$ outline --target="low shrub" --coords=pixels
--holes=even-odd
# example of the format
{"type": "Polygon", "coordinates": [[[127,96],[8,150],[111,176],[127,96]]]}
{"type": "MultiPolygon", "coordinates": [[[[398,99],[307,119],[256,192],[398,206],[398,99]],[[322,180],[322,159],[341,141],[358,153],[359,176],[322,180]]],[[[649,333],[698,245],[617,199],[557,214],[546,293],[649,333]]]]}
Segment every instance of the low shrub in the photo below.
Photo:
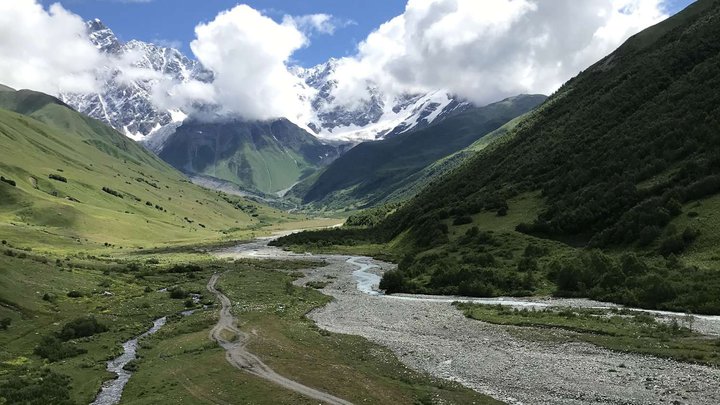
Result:
{"type": "Polygon", "coordinates": [[[2,176],[0,176],[0,181],[10,185],[14,187],[16,187],[16,182],[13,180],[6,178],[2,176]]]}
{"type": "Polygon", "coordinates": [[[458,216],[460,217],[456,217],[453,221],[453,225],[456,226],[460,225],[469,224],[473,222],[472,218],[469,216],[458,216]]]}
{"type": "Polygon", "coordinates": [[[171,267],[166,271],[169,273],[186,273],[199,272],[203,270],[204,269],[200,266],[195,264],[189,264],[185,265],[175,265],[171,267]]]}
{"type": "Polygon", "coordinates": [[[50,179],[65,183],[67,183],[67,178],[63,176],[55,174],[49,174],[49,176],[48,176],[50,179]]]}
{"type": "Polygon", "coordinates": [[[55,362],[60,360],[77,356],[88,352],[87,350],[71,343],[61,341],[58,337],[52,335],[48,335],[43,337],[38,345],[34,348],[34,353],[39,356],[46,359],[51,362],[55,362]]]}
{"type": "Polygon", "coordinates": [[[175,299],[184,299],[188,296],[188,292],[183,289],[184,288],[178,287],[174,287],[168,290],[169,292],[170,298],[175,299]]]}
{"type": "Polygon", "coordinates": [[[96,334],[105,332],[109,329],[105,325],[101,323],[93,316],[89,316],[85,317],[81,317],[71,321],[64,325],[61,331],[57,335],[60,339],[65,341],[78,338],[92,336],[96,334]]]}

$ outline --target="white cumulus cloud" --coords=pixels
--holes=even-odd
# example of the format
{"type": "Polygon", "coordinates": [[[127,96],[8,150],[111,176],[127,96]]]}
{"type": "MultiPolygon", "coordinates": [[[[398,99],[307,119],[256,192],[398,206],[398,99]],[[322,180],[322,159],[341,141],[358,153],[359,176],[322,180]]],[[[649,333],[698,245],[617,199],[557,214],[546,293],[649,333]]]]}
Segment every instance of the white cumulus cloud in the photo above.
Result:
{"type": "Polygon", "coordinates": [[[446,0],[409,0],[404,13],[382,25],[359,44],[357,54],[342,59],[335,75],[338,85],[335,95],[339,101],[351,104],[366,96],[367,81],[376,83],[385,91],[397,93],[443,89],[482,104],[520,93],[551,93],[571,77],[612,51],[633,34],[667,17],[663,10],[662,0],[446,0]]]}
{"type": "Polygon", "coordinates": [[[197,83],[181,84],[164,90],[171,96],[163,101],[184,104],[211,99],[218,106],[222,115],[238,115],[246,119],[265,119],[285,117],[295,121],[309,113],[309,106],[300,97],[300,80],[288,70],[288,63],[293,53],[308,44],[308,39],[293,19],[287,18],[280,24],[247,5],[239,5],[217,15],[215,20],[196,26],[196,39],[189,44],[194,54],[203,66],[214,73],[214,82],[208,85],[197,83]]]}
{"type": "Polygon", "coordinates": [[[356,24],[354,21],[341,19],[328,14],[321,13],[319,14],[312,14],[297,16],[285,15],[283,19],[283,24],[290,24],[295,26],[303,32],[311,32],[316,31],[322,34],[333,35],[338,28],[341,28],[356,24]]]}
{"type": "Polygon", "coordinates": [[[16,88],[27,88],[56,95],[62,92],[89,92],[97,89],[98,84],[95,75],[95,69],[103,63],[103,55],[87,40],[85,24],[81,18],[67,11],[60,4],[53,4],[47,10],[33,0],[2,0],[0,4],[0,83],[16,88]]]}

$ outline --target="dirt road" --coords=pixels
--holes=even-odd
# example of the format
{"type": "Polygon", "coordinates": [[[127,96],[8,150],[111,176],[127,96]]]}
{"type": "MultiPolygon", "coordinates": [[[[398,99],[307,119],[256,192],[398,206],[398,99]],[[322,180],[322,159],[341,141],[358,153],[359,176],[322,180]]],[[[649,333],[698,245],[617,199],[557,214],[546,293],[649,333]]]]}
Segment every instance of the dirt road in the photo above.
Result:
{"type": "Polygon", "coordinates": [[[311,398],[333,405],[350,405],[350,402],[291,380],[278,374],[265,364],[256,356],[245,349],[249,337],[236,326],[236,320],[231,311],[231,300],[216,288],[216,284],[221,274],[216,273],[212,276],[207,285],[207,289],[216,296],[221,304],[219,320],[210,333],[210,338],[220,344],[226,351],[226,358],[231,365],[239,369],[311,398]],[[224,331],[229,332],[227,336],[223,336],[224,331]]]}

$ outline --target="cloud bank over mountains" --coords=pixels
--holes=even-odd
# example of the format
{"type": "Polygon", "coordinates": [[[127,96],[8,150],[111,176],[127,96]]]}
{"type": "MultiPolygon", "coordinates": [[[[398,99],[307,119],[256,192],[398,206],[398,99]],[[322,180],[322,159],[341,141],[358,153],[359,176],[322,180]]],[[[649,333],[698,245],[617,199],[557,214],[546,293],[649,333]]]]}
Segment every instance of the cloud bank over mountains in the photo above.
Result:
{"type": "Polygon", "coordinates": [[[518,93],[551,93],[563,83],[616,48],[635,33],[666,18],[661,0],[555,0],[551,1],[529,0],[409,0],[404,13],[385,23],[360,43],[356,56],[341,59],[335,78],[339,82],[336,97],[349,103],[366,96],[365,81],[376,82],[384,91],[405,92],[424,92],[442,88],[482,105],[518,93]]]}
{"type": "MultiPolygon", "coordinates": [[[[250,119],[266,119],[285,116],[291,120],[308,113],[309,106],[299,98],[300,80],[288,70],[289,60],[295,51],[309,44],[307,36],[302,32],[294,19],[287,18],[280,24],[247,5],[239,5],[230,10],[221,12],[213,21],[199,25],[195,28],[196,38],[190,45],[194,55],[203,66],[213,72],[214,80],[210,83],[189,82],[176,84],[164,89],[170,97],[157,94],[160,100],[167,103],[166,107],[187,109],[189,103],[215,104],[220,108],[213,113],[223,115],[236,113],[250,119]]],[[[318,21],[319,27],[323,27],[323,21],[318,21]]]]}
{"type": "MultiPolygon", "coordinates": [[[[662,0],[483,0],[409,0],[403,13],[380,26],[359,44],[355,55],[339,59],[332,79],[337,82],[332,95],[340,104],[353,105],[369,98],[368,84],[388,94],[419,93],[442,89],[479,104],[484,104],[520,93],[551,93],[567,80],[613,50],[633,34],[667,17],[662,0]]],[[[337,29],[352,22],[339,20],[329,15],[286,16],[279,22],[244,4],[219,13],[212,21],[197,25],[191,47],[195,58],[214,75],[210,83],[193,80],[182,83],[136,67],[131,55],[118,59],[101,52],[88,41],[84,21],[57,3],[46,9],[35,0],[0,1],[0,82],[15,88],[28,88],[53,94],[96,91],[102,80],[98,75],[107,66],[121,67],[128,80],[147,77],[155,83],[153,98],[159,108],[178,109],[193,113],[197,105],[213,105],[213,114],[234,115],[247,119],[268,119],[282,116],[300,122],[312,114],[309,103],[315,90],[307,88],[292,70],[293,54],[302,47],[311,46],[312,35],[331,35],[337,29]]]]}

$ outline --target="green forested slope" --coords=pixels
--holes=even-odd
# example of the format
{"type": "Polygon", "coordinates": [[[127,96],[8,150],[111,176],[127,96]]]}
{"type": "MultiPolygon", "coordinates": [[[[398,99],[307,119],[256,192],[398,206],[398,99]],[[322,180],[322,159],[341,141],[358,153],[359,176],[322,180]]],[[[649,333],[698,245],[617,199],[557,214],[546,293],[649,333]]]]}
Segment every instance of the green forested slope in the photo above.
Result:
{"type": "Polygon", "coordinates": [[[395,199],[412,196],[412,190],[417,191],[436,175],[443,172],[437,167],[430,169],[431,165],[444,158],[465,148],[511,120],[529,111],[546,99],[543,95],[521,95],[482,107],[475,107],[451,117],[427,128],[398,135],[379,141],[361,143],[341,156],[320,173],[309,178],[293,190],[292,194],[301,198],[303,202],[319,206],[335,208],[354,206],[373,206],[395,199]]]}
{"type": "Polygon", "coordinates": [[[57,249],[70,246],[89,248],[108,245],[139,247],[147,245],[220,238],[230,233],[257,227],[270,218],[280,219],[280,214],[251,202],[210,191],[191,184],[177,171],[134,142],[99,122],[75,112],[53,97],[41,93],[24,91],[0,91],[0,175],[8,181],[0,182],[0,237],[10,242],[57,249]]]}
{"type": "Polygon", "coordinates": [[[631,38],[622,47],[570,81],[505,136],[447,176],[435,182],[373,230],[325,232],[289,238],[282,243],[291,244],[310,240],[352,243],[389,242],[400,262],[400,270],[387,276],[383,285],[393,291],[456,293],[475,295],[521,294],[553,292],[560,295],[584,296],[649,307],[720,313],[720,256],[717,252],[720,190],[720,41],[720,1],[700,0],[675,16],[631,38]]]}

